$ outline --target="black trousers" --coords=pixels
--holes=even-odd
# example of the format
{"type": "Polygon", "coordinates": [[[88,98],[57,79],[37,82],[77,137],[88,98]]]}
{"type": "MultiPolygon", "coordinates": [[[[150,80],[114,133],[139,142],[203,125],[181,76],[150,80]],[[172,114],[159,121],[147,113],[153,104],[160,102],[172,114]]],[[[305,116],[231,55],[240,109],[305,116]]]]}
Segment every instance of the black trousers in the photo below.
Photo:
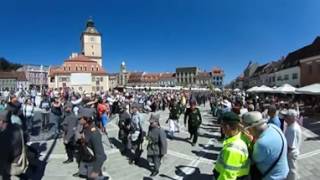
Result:
{"type": "Polygon", "coordinates": [[[68,144],[63,144],[65,145],[65,149],[69,160],[73,160],[75,153],[75,147],[73,142],[69,142],[68,144]]]}
{"type": "Polygon", "coordinates": [[[197,143],[198,137],[198,128],[195,128],[191,127],[190,129],[189,127],[190,138],[193,138],[192,142],[195,143],[197,143]]]}
{"type": "Polygon", "coordinates": [[[132,147],[129,150],[128,156],[130,160],[137,161],[139,160],[142,153],[141,144],[140,142],[130,142],[130,141],[128,142],[132,144],[128,146],[132,147]]]}
{"type": "Polygon", "coordinates": [[[159,171],[159,170],[161,163],[161,159],[159,155],[151,155],[153,156],[149,156],[147,157],[149,162],[153,163],[154,165],[153,171],[154,170],[155,171],[159,171]]]}

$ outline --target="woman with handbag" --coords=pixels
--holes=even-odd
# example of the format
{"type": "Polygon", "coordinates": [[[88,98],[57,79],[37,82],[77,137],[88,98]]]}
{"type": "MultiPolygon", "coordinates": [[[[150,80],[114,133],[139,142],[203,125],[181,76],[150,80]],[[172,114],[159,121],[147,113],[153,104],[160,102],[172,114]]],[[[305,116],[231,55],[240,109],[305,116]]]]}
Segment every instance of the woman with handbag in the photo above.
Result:
{"type": "Polygon", "coordinates": [[[17,125],[10,122],[11,114],[8,110],[0,112],[0,138],[1,146],[6,148],[0,148],[0,179],[6,180],[13,176],[17,176],[22,177],[26,171],[28,167],[28,162],[27,158],[25,140],[23,132],[21,128],[17,125]]]}

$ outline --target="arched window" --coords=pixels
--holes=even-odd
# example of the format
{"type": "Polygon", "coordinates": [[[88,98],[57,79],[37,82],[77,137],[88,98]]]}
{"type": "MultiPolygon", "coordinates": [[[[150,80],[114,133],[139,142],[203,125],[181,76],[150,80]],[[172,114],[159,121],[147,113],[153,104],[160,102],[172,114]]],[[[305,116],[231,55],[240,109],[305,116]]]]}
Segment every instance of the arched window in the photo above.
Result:
{"type": "Polygon", "coordinates": [[[76,65],[76,71],[78,71],[78,67],[76,65]]]}

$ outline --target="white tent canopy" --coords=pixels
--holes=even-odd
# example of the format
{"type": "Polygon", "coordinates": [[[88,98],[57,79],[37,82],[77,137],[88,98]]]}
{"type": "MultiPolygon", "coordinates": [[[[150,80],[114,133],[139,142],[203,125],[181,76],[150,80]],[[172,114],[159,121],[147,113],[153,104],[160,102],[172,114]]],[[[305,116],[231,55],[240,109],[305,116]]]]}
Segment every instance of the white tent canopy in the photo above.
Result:
{"type": "Polygon", "coordinates": [[[247,92],[255,92],[255,90],[259,87],[255,86],[253,87],[248,89],[247,92]]]}
{"type": "Polygon", "coordinates": [[[310,85],[300,88],[296,89],[296,93],[301,94],[317,95],[320,95],[320,83],[316,83],[311,85],[310,85]]]}
{"type": "Polygon", "coordinates": [[[238,88],[233,89],[234,92],[239,92],[241,90],[238,88]]]}
{"type": "Polygon", "coordinates": [[[254,92],[258,92],[265,93],[271,92],[275,91],[271,88],[267,86],[263,85],[259,87],[258,86],[255,90],[254,88],[254,92]]]}
{"type": "Polygon", "coordinates": [[[274,89],[273,91],[276,93],[292,94],[294,94],[296,90],[297,89],[289,84],[283,84],[283,85],[279,87],[274,89]]]}
{"type": "Polygon", "coordinates": [[[214,91],[218,92],[222,92],[222,90],[218,88],[215,88],[214,91]]]}

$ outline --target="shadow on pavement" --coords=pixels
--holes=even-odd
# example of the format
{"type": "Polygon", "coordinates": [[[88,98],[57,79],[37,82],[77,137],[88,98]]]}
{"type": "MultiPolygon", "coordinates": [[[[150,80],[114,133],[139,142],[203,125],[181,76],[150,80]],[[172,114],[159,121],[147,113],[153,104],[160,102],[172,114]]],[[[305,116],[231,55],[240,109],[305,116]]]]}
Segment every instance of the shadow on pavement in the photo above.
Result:
{"type": "Polygon", "coordinates": [[[218,153],[214,153],[201,151],[196,151],[194,150],[190,152],[194,153],[196,156],[204,158],[211,160],[216,160],[218,157],[218,153]]]}
{"type": "Polygon", "coordinates": [[[191,143],[188,138],[183,138],[176,136],[171,137],[168,130],[165,130],[166,136],[167,134],[167,139],[179,141],[185,142],[189,144],[191,144],[191,143]]]}
{"type": "Polygon", "coordinates": [[[303,127],[305,127],[307,129],[311,131],[319,137],[307,138],[306,141],[311,140],[320,140],[320,125],[319,117],[304,117],[303,123],[303,127]],[[319,139],[317,139],[315,138],[319,138],[319,139]]]}
{"type": "Polygon", "coordinates": [[[219,152],[222,148],[223,147],[219,147],[212,145],[210,145],[206,147],[206,145],[204,144],[199,144],[199,146],[206,150],[218,151],[219,152]]]}
{"type": "MultiPolygon", "coordinates": [[[[46,155],[43,159],[44,160],[38,160],[38,161],[35,168],[34,166],[33,169],[30,165],[27,170],[28,177],[29,177],[33,180],[41,180],[44,175],[45,171],[50,155],[52,152],[56,144],[58,137],[59,136],[55,137],[53,142],[46,155]]],[[[40,149],[45,150],[47,148],[46,145],[47,144],[43,145],[38,144],[38,145],[40,149]]],[[[37,144],[35,145],[36,147],[37,145],[37,144]]]]}
{"type": "Polygon", "coordinates": [[[219,136],[206,133],[203,133],[198,135],[199,137],[210,138],[218,139],[221,137],[219,136]]]}
{"type": "MultiPolygon", "coordinates": [[[[199,168],[198,167],[186,166],[176,166],[175,174],[179,176],[179,177],[183,177],[184,180],[211,180],[213,179],[213,175],[207,174],[203,174],[201,173],[199,168]],[[183,169],[181,168],[193,168],[194,170],[191,174],[187,174],[181,170],[183,169]]],[[[176,179],[169,176],[168,175],[160,174],[160,177],[171,180],[176,180],[176,179]]]]}

